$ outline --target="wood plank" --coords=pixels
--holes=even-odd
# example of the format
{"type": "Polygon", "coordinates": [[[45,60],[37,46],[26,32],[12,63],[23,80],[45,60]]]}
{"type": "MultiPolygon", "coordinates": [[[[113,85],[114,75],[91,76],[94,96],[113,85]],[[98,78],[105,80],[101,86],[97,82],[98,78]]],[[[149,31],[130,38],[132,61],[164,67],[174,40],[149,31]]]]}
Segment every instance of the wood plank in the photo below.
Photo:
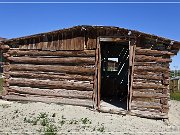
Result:
{"type": "Polygon", "coordinates": [[[100,101],[101,87],[101,49],[99,39],[99,37],[97,41],[98,55],[98,81],[97,79],[98,83],[97,96],[98,97],[97,102],[98,100],[97,107],[98,105],[98,110],[100,110],[100,101]]]}
{"type": "Polygon", "coordinates": [[[96,44],[97,40],[98,39],[94,39],[88,38],[87,43],[87,49],[91,50],[92,49],[96,49],[96,46],[97,42],[96,44]]]}
{"type": "Polygon", "coordinates": [[[94,65],[95,63],[95,58],[90,57],[90,58],[74,57],[58,58],[50,58],[52,57],[46,58],[39,58],[23,57],[8,57],[7,59],[13,62],[17,63],[21,63],[36,64],[64,64],[79,65],[94,65]]]}
{"type": "Polygon", "coordinates": [[[38,88],[24,87],[10,86],[8,91],[12,91],[17,93],[37,95],[48,96],[63,97],[72,98],[87,99],[92,99],[92,96],[93,92],[91,91],[80,91],[74,90],[58,89],[40,89],[38,88]]]}
{"type": "Polygon", "coordinates": [[[94,108],[97,109],[99,108],[97,108],[98,106],[98,65],[99,59],[98,61],[99,57],[98,52],[98,48],[96,48],[96,56],[95,60],[96,58],[95,66],[96,68],[95,69],[94,82],[94,89],[93,94],[94,108]]]}
{"type": "Polygon", "coordinates": [[[40,88],[57,89],[64,89],[86,91],[92,91],[93,89],[93,85],[89,83],[84,83],[68,81],[58,81],[42,80],[33,79],[17,78],[10,78],[8,81],[10,86],[16,86],[29,87],[40,88]]]}
{"type": "Polygon", "coordinates": [[[91,50],[77,51],[54,51],[56,52],[48,51],[44,51],[34,50],[22,51],[18,49],[13,49],[12,51],[12,49],[8,51],[8,54],[12,55],[23,56],[27,55],[30,56],[55,56],[70,57],[95,57],[95,50],[91,50]]]}
{"type": "Polygon", "coordinates": [[[11,77],[20,78],[20,77],[23,78],[30,78],[35,79],[33,78],[39,79],[43,79],[58,80],[73,80],[84,81],[88,81],[93,82],[93,76],[80,75],[64,74],[49,73],[47,72],[42,73],[40,72],[33,72],[29,71],[31,72],[25,71],[20,71],[16,72],[9,72],[9,74],[11,77]]]}
{"type": "Polygon", "coordinates": [[[59,72],[64,73],[77,74],[92,75],[96,72],[95,71],[94,67],[90,68],[89,66],[88,68],[77,66],[65,66],[57,65],[59,66],[55,65],[57,66],[51,65],[38,65],[22,64],[11,64],[11,71],[36,71],[51,72],[59,72]]]}
{"type": "Polygon", "coordinates": [[[134,67],[135,55],[136,45],[134,43],[136,42],[133,40],[131,40],[129,44],[129,49],[130,47],[129,52],[130,52],[129,55],[129,67],[130,65],[129,70],[130,79],[129,77],[130,80],[128,81],[130,82],[129,85],[129,92],[128,90],[129,94],[129,98],[127,98],[127,108],[128,106],[127,110],[131,110],[132,95],[133,88],[133,84],[134,74],[133,76],[134,72],[134,67]]]}
{"type": "Polygon", "coordinates": [[[74,99],[69,98],[55,97],[38,96],[34,95],[35,96],[31,95],[26,95],[25,97],[23,96],[18,95],[14,95],[10,94],[12,95],[7,95],[2,97],[3,99],[15,101],[29,101],[38,102],[53,103],[64,104],[75,105],[79,106],[92,107],[93,103],[92,105],[92,100],[82,99],[76,99],[72,98],[74,99]]]}

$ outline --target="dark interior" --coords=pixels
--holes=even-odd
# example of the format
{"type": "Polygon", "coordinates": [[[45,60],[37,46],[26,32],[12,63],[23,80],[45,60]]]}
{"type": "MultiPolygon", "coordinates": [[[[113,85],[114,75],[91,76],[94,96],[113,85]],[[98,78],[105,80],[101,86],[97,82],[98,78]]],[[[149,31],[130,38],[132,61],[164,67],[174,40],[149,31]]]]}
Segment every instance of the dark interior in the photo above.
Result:
{"type": "Polygon", "coordinates": [[[129,46],[127,42],[120,43],[114,42],[102,42],[101,45],[101,86],[100,99],[104,101],[114,105],[118,107],[120,107],[124,109],[127,109],[127,105],[128,87],[128,77],[129,57],[129,46]]]}

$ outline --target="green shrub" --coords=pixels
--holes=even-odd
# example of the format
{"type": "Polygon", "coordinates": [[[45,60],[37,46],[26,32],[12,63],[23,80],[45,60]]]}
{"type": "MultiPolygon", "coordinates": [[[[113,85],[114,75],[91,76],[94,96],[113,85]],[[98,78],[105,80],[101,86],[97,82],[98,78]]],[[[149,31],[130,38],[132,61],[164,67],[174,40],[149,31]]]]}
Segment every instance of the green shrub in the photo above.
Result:
{"type": "Polygon", "coordinates": [[[46,126],[50,123],[49,122],[47,118],[43,118],[40,122],[40,123],[42,126],[46,126]]]}
{"type": "Polygon", "coordinates": [[[91,120],[90,120],[87,118],[81,118],[82,123],[85,124],[91,124],[91,120]]]}
{"type": "Polygon", "coordinates": [[[173,92],[175,93],[170,93],[170,97],[173,101],[174,100],[180,101],[180,92],[173,92]]]}
{"type": "Polygon", "coordinates": [[[38,117],[39,118],[47,118],[48,116],[48,114],[44,113],[40,113],[38,117]]]}
{"type": "Polygon", "coordinates": [[[44,135],[56,135],[57,133],[57,127],[54,125],[49,125],[45,127],[44,130],[44,135]]]}

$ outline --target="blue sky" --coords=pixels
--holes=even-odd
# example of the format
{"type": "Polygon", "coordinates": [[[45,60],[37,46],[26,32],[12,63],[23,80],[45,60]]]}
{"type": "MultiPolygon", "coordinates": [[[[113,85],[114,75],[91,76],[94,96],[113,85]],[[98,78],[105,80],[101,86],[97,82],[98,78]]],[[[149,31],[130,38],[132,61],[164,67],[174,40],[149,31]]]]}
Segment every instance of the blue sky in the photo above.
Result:
{"type": "MultiPolygon", "coordinates": [[[[180,41],[180,3],[178,4],[0,4],[0,37],[10,38],[23,36],[33,34],[50,31],[73,26],[76,25],[104,25],[117,26],[137,30],[144,32],[161,36],[180,41]]],[[[178,66],[180,70],[180,52],[177,56],[173,57],[173,61],[171,64],[171,69],[174,69],[174,66],[178,66]]],[[[6,1],[11,1],[15,2],[16,0],[6,0],[6,1]]],[[[168,0],[159,0],[159,2],[166,1],[168,0]]],[[[37,0],[40,1],[49,1],[47,0],[37,0]]],[[[109,1],[107,0],[97,0],[100,1],[109,1]]],[[[136,0],[126,0],[129,1],[138,1],[136,0]]],[[[77,0],[80,1],[88,1],[86,0],[77,0]]],[[[19,1],[26,1],[24,0],[17,0],[19,1]]],[[[173,0],[180,2],[180,0],[173,0]]],[[[119,0],[112,0],[115,1],[121,1],[119,0]]],[[[0,0],[1,3],[4,0],[0,0]]],[[[148,0],[151,2],[154,0],[148,0]]],[[[33,1],[38,1],[36,0],[30,0],[33,1]]],[[[57,1],[59,0],[52,0],[57,1]]],[[[144,0],[137,0],[142,1],[144,0]]],[[[70,0],[68,1],[74,1],[70,0]]]]}

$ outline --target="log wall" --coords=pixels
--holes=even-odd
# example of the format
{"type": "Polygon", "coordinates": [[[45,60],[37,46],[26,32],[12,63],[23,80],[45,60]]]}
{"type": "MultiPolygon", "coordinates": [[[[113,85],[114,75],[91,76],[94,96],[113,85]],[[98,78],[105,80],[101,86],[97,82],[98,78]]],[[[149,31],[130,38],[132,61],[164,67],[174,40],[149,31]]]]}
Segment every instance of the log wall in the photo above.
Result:
{"type": "Polygon", "coordinates": [[[131,108],[131,112],[139,116],[145,117],[156,118],[167,118],[167,115],[169,108],[168,102],[169,98],[169,62],[171,62],[170,55],[171,54],[167,51],[161,51],[148,49],[144,49],[140,47],[137,47],[135,53],[135,59],[134,66],[132,95],[131,108]]]}
{"type": "MultiPolygon", "coordinates": [[[[4,51],[4,57],[5,59],[3,71],[5,79],[3,84],[4,90],[4,98],[10,100],[18,100],[50,102],[69,104],[85,106],[97,106],[97,95],[101,94],[96,92],[100,85],[97,80],[97,75],[101,72],[97,72],[98,59],[100,53],[97,48],[98,42],[91,32],[91,37],[84,36],[68,38],[63,34],[52,36],[46,36],[39,38],[32,38],[20,41],[18,45],[9,47],[4,45],[1,47],[4,51]]],[[[169,109],[168,101],[169,97],[169,63],[171,62],[170,58],[171,52],[146,49],[140,47],[137,44],[132,53],[133,63],[130,64],[133,75],[131,76],[132,84],[130,96],[130,109],[131,113],[142,117],[161,118],[167,118],[167,114],[169,109]]],[[[103,35],[100,31],[99,35],[103,35]]]]}
{"type": "Polygon", "coordinates": [[[4,98],[9,100],[28,101],[32,101],[51,102],[68,104],[86,106],[93,106],[94,83],[95,67],[95,50],[93,50],[93,44],[97,42],[90,40],[85,47],[84,37],[75,37],[77,38],[58,40],[53,40],[49,42],[44,41],[44,42],[29,41],[25,44],[15,48],[9,48],[4,52],[4,56],[6,61],[4,67],[5,84],[4,85],[5,90],[4,98]],[[89,50],[87,48],[88,46],[89,50]]]}

